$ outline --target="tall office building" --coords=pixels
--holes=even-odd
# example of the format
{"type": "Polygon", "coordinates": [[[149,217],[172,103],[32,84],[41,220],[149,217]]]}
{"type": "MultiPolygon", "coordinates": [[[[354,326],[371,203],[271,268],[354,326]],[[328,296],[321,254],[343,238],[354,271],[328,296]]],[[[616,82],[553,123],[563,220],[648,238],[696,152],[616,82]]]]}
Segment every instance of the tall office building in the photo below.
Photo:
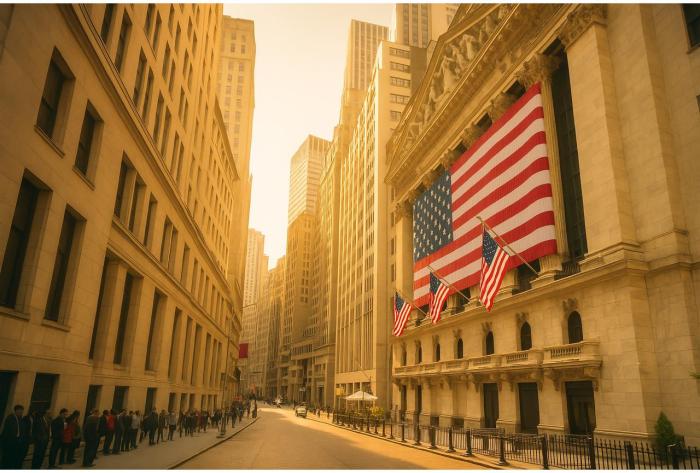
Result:
{"type": "Polygon", "coordinates": [[[388,39],[388,35],[389,31],[387,27],[352,19],[349,29],[345,73],[343,90],[352,89],[359,89],[364,92],[367,88],[376,53],[377,47],[382,40],[388,39]]]}
{"type": "Polygon", "coordinates": [[[261,301],[263,315],[267,320],[267,334],[264,355],[263,380],[265,384],[265,395],[271,398],[279,396],[279,387],[281,383],[279,364],[280,339],[281,333],[281,320],[283,315],[284,301],[284,292],[286,261],[286,257],[281,257],[274,268],[269,270],[261,301]]]}
{"type": "Polygon", "coordinates": [[[288,226],[303,212],[315,213],[317,202],[318,190],[323,159],[330,144],[327,140],[311,135],[309,135],[294,154],[290,163],[289,197],[288,208],[288,226]]]}
{"type": "Polygon", "coordinates": [[[337,268],[335,384],[339,393],[350,394],[360,389],[373,393],[379,397],[378,404],[387,408],[390,404],[390,353],[391,287],[393,279],[393,240],[389,238],[392,225],[388,189],[383,180],[386,168],[386,145],[413,91],[417,87],[425,67],[425,49],[412,47],[384,41],[379,46],[369,86],[356,121],[347,155],[340,164],[337,268]]]}
{"type": "Polygon", "coordinates": [[[243,294],[243,303],[244,307],[252,305],[256,303],[262,284],[262,279],[265,275],[267,271],[267,257],[264,253],[265,236],[260,232],[249,227],[246,256],[246,264],[243,294]]]}
{"type": "Polygon", "coordinates": [[[391,41],[406,45],[425,48],[429,47],[431,42],[435,42],[442,33],[446,32],[455,15],[459,4],[408,3],[396,3],[392,15],[392,23],[390,34],[391,41]]]}
{"type": "Polygon", "coordinates": [[[93,408],[165,409],[213,408],[222,404],[223,389],[230,395],[235,388],[232,374],[240,325],[241,293],[232,289],[243,284],[230,269],[230,255],[242,225],[234,214],[240,171],[231,149],[217,99],[215,80],[219,57],[222,5],[116,4],[67,4],[63,5],[4,5],[0,17],[0,129],[4,137],[0,166],[0,413],[17,403],[36,409],[88,411],[93,408]]]}

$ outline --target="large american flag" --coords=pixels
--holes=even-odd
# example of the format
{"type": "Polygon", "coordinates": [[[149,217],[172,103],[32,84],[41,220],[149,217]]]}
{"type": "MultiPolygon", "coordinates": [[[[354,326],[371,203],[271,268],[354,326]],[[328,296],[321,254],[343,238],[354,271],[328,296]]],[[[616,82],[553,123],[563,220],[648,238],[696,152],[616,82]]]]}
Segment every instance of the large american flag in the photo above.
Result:
{"type": "MultiPolygon", "coordinates": [[[[416,304],[425,305],[429,302],[430,266],[455,288],[461,290],[479,283],[482,253],[482,224],[475,216],[480,216],[517,252],[528,262],[556,252],[553,206],[548,163],[540,86],[536,84],[532,87],[442,175],[415,201],[413,212],[414,252],[414,299],[416,304]]],[[[509,258],[505,271],[519,265],[519,258],[509,258]]]]}

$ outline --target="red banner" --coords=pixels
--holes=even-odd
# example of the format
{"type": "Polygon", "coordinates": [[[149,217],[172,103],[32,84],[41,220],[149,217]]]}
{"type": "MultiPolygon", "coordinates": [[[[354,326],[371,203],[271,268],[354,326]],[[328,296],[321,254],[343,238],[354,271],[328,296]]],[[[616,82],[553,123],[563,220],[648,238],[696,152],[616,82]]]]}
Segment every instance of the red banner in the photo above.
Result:
{"type": "Polygon", "coordinates": [[[243,359],[248,357],[248,343],[240,343],[239,346],[239,359],[243,359]]]}

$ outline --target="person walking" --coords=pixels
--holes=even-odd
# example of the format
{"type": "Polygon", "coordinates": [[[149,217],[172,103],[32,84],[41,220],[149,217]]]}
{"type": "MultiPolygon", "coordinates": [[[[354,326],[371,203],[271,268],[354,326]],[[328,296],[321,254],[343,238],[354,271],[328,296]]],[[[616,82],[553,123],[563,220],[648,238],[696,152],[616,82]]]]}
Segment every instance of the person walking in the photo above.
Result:
{"type": "Polygon", "coordinates": [[[66,418],[68,414],[68,410],[64,408],[59,411],[59,416],[52,420],[50,424],[51,439],[51,443],[49,455],[49,469],[59,469],[61,468],[56,466],[56,458],[62,448],[63,438],[63,433],[66,426],[66,418]]]}
{"type": "Polygon", "coordinates": [[[120,454],[122,448],[123,438],[125,431],[125,425],[124,421],[125,415],[125,411],[123,408],[116,417],[115,421],[114,442],[112,450],[112,454],[120,454]]]}
{"type": "Polygon", "coordinates": [[[94,461],[96,457],[100,437],[99,430],[100,418],[98,409],[93,409],[89,416],[86,418],[83,435],[85,442],[82,465],[84,467],[91,467],[95,466],[94,461]]]}
{"type": "Polygon", "coordinates": [[[168,415],[168,440],[173,442],[174,438],[174,433],[177,427],[178,422],[178,418],[176,414],[174,412],[170,412],[168,415]]]}
{"type": "Polygon", "coordinates": [[[129,411],[125,415],[123,419],[124,426],[121,451],[126,452],[131,451],[131,437],[132,423],[134,415],[134,411],[129,411]]]}
{"type": "Polygon", "coordinates": [[[80,417],[80,412],[76,410],[71,414],[72,421],[70,422],[71,430],[71,441],[67,449],[67,461],[70,465],[76,463],[75,456],[75,451],[80,445],[82,438],[82,431],[81,426],[79,421],[80,417]]]}
{"type": "Polygon", "coordinates": [[[1,436],[2,440],[2,469],[20,469],[23,458],[20,458],[20,451],[23,434],[23,425],[22,421],[23,417],[24,409],[23,405],[15,405],[12,414],[8,415],[4,422],[1,436]]]}
{"type": "Polygon", "coordinates": [[[139,429],[141,425],[142,421],[142,417],[139,410],[136,410],[131,418],[131,422],[129,432],[129,443],[131,448],[135,449],[139,446],[137,441],[139,429]]]}
{"type": "Polygon", "coordinates": [[[258,410],[257,402],[254,403],[253,412],[253,418],[254,420],[257,416],[257,408],[258,410]]]}
{"type": "Polygon", "coordinates": [[[103,455],[109,455],[112,451],[112,444],[116,431],[116,416],[114,410],[104,410],[103,413],[105,428],[105,439],[103,447],[103,455]]]}
{"type": "Polygon", "coordinates": [[[155,440],[155,436],[158,422],[156,411],[154,408],[148,415],[148,416],[144,422],[144,427],[148,434],[149,440],[149,447],[156,444],[155,440]]]}
{"type": "Polygon", "coordinates": [[[35,411],[33,418],[32,439],[34,446],[31,468],[34,469],[40,469],[43,463],[49,440],[50,431],[49,430],[49,421],[46,412],[35,411]]]}
{"type": "Polygon", "coordinates": [[[59,465],[63,465],[68,463],[69,458],[68,454],[73,442],[74,426],[74,414],[67,417],[64,423],[63,429],[61,433],[61,441],[59,457],[59,465]]]}
{"type": "Polygon", "coordinates": [[[159,415],[157,421],[157,438],[156,442],[158,443],[165,440],[164,435],[164,431],[167,425],[167,412],[163,409],[159,415]]]}

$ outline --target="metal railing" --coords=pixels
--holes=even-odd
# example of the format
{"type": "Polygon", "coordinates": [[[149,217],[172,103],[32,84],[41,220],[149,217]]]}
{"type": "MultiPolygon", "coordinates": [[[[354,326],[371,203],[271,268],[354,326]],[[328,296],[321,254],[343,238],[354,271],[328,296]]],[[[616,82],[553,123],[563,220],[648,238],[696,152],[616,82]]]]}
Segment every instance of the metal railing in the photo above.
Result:
{"type": "Polygon", "coordinates": [[[474,429],[423,425],[412,422],[393,421],[376,417],[351,413],[333,412],[333,423],[363,432],[433,449],[442,448],[449,452],[460,452],[467,456],[475,453],[499,458],[497,463],[502,464],[514,461],[538,465],[545,469],[552,467],[567,469],[681,469],[700,469],[700,448],[688,447],[681,443],[670,445],[662,452],[649,443],[596,438],[592,436],[578,435],[507,433],[501,428],[490,429],[486,428],[474,429]]]}

